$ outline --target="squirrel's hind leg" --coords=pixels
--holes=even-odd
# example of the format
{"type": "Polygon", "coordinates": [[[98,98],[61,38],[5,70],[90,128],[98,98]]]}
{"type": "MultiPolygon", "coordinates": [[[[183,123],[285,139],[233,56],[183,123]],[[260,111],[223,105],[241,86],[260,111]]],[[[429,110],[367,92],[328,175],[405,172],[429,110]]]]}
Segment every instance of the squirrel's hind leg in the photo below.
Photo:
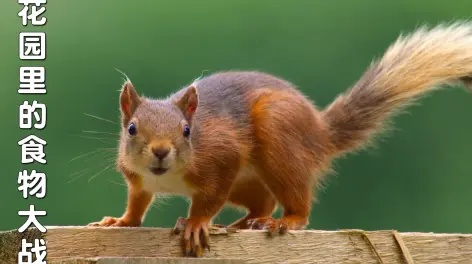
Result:
{"type": "Polygon", "coordinates": [[[284,232],[288,230],[304,229],[307,225],[312,202],[313,187],[319,180],[315,174],[323,167],[328,157],[326,148],[330,143],[325,124],[311,104],[302,96],[291,91],[277,90],[262,94],[252,107],[251,115],[254,126],[257,143],[257,148],[254,155],[256,168],[261,179],[283,208],[283,218],[276,220],[269,217],[264,217],[252,220],[250,229],[268,229],[273,232],[284,232]]]}
{"type": "MultiPolygon", "coordinates": [[[[266,217],[270,217],[276,208],[276,200],[270,192],[258,178],[253,178],[251,179],[244,179],[239,182],[235,182],[233,187],[229,196],[229,202],[237,206],[240,206],[246,208],[248,212],[246,216],[229,225],[231,227],[241,229],[249,229],[248,220],[256,218],[266,217]]],[[[253,176],[257,177],[257,175],[253,176]]]]}
{"type": "Polygon", "coordinates": [[[274,165],[270,170],[266,171],[264,179],[267,185],[283,209],[283,216],[279,219],[274,219],[269,215],[252,219],[248,223],[248,229],[266,229],[271,233],[284,233],[289,230],[298,230],[305,229],[308,224],[312,200],[312,174],[305,171],[298,170],[279,169],[274,165]]]}

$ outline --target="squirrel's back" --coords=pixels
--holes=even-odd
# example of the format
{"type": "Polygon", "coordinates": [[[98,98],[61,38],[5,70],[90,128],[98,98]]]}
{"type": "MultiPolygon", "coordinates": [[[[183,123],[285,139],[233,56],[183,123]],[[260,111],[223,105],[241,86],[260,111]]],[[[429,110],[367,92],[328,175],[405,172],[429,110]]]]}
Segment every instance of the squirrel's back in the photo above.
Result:
{"type": "MultiPolygon", "coordinates": [[[[254,127],[254,108],[263,97],[267,98],[269,94],[291,99],[295,99],[306,106],[309,111],[305,113],[310,117],[314,109],[314,105],[306,99],[302,93],[296,89],[294,85],[288,81],[267,73],[254,71],[227,71],[225,72],[218,72],[193,82],[192,85],[196,87],[198,96],[198,110],[194,117],[194,122],[197,126],[203,122],[210,120],[216,117],[224,119],[231,119],[241,130],[242,136],[247,137],[253,137],[254,127]]],[[[184,88],[170,97],[179,97],[185,92],[186,88],[184,88]]],[[[290,111],[280,114],[289,118],[290,111]]]]}
{"type": "Polygon", "coordinates": [[[249,95],[258,89],[288,89],[293,90],[293,84],[267,73],[252,71],[228,71],[226,72],[218,72],[198,80],[193,83],[197,89],[199,98],[199,107],[201,112],[209,112],[215,115],[220,116],[228,115],[238,119],[246,117],[249,110],[250,104],[249,95]]]}
{"type": "MultiPolygon", "coordinates": [[[[242,147],[249,156],[258,156],[257,151],[270,152],[282,152],[286,150],[291,150],[286,154],[291,155],[298,151],[305,153],[301,159],[306,159],[306,163],[312,163],[307,167],[311,167],[320,161],[320,166],[330,145],[327,127],[318,112],[315,105],[290,82],[270,74],[256,71],[227,71],[213,74],[192,83],[197,91],[199,105],[192,122],[194,123],[193,141],[197,147],[204,140],[224,140],[228,135],[217,135],[209,136],[210,128],[206,129],[199,127],[208,124],[213,125],[213,120],[219,120],[221,125],[227,125],[227,129],[234,132],[238,148],[242,147]]],[[[179,97],[185,92],[185,88],[172,96],[179,97]]]]}

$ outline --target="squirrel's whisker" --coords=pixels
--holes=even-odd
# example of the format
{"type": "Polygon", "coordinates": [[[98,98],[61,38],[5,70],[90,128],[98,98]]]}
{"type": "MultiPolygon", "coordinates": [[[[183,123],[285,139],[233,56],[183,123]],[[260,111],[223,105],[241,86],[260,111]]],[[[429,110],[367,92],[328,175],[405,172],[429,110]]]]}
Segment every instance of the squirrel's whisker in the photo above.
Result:
{"type": "Polygon", "coordinates": [[[114,184],[122,186],[127,187],[127,185],[123,183],[116,182],[111,180],[107,180],[111,183],[115,183],[114,184]]]}
{"type": "Polygon", "coordinates": [[[102,173],[107,170],[111,167],[112,167],[112,164],[109,165],[97,173],[91,176],[88,180],[88,182],[89,182],[98,176],[102,173]]]}
{"type": "Polygon", "coordinates": [[[96,150],[83,154],[80,155],[75,157],[68,161],[68,162],[72,162],[73,161],[89,155],[99,152],[104,151],[103,149],[96,149],[96,150]]]}
{"type": "Polygon", "coordinates": [[[103,134],[117,136],[120,134],[118,133],[109,132],[95,131],[91,131],[83,130],[82,132],[86,133],[95,134],[103,134]]]}
{"type": "MultiPolygon", "coordinates": [[[[107,180],[111,183],[121,186],[128,187],[126,184],[117,182],[115,182],[117,181],[107,180]]],[[[161,201],[163,200],[158,200],[158,202],[152,203],[150,205],[151,207],[156,209],[159,210],[159,208],[154,204],[156,203],[161,204],[161,201]]],[[[163,202],[162,204],[164,204],[163,202]]]]}
{"type": "Polygon", "coordinates": [[[87,161],[93,160],[100,157],[102,158],[106,158],[111,157],[110,155],[116,156],[116,153],[108,150],[102,150],[102,151],[97,153],[90,157],[84,160],[84,162],[89,162],[87,161]]]}
{"type": "Polygon", "coordinates": [[[75,136],[87,139],[92,139],[97,140],[103,143],[110,144],[116,144],[116,140],[111,139],[109,138],[97,137],[93,137],[77,135],[73,135],[71,136],[75,136]]]}
{"type": "Polygon", "coordinates": [[[81,173],[91,168],[86,168],[81,170],[80,170],[74,173],[72,173],[68,176],[69,178],[81,173]]]}
{"type": "Polygon", "coordinates": [[[105,118],[100,117],[86,113],[83,113],[87,116],[100,120],[108,122],[114,124],[118,125],[118,123],[105,118]]]}
{"type": "MultiPolygon", "coordinates": [[[[70,183],[80,178],[85,175],[85,172],[91,169],[92,169],[93,166],[89,166],[89,167],[83,169],[78,171],[78,172],[73,173],[68,176],[70,178],[72,177],[74,178],[70,179],[67,183],[70,183]],[[75,176],[76,174],[77,176],[75,176]]],[[[97,174],[99,174],[112,166],[114,164],[110,164],[112,160],[107,160],[108,166],[97,174]]],[[[106,153],[102,155],[107,155],[112,153],[106,153]]],[[[105,151],[107,150],[100,149],[100,151],[105,151]]],[[[87,160],[93,159],[94,157],[92,157],[87,160]]],[[[99,176],[95,174],[93,177],[99,176]]],[[[96,157],[98,155],[93,155],[96,157]]],[[[115,160],[115,158],[112,159],[115,160]]]]}
{"type": "Polygon", "coordinates": [[[79,178],[83,176],[83,174],[79,174],[79,175],[71,179],[66,183],[69,184],[73,182],[79,178]]]}

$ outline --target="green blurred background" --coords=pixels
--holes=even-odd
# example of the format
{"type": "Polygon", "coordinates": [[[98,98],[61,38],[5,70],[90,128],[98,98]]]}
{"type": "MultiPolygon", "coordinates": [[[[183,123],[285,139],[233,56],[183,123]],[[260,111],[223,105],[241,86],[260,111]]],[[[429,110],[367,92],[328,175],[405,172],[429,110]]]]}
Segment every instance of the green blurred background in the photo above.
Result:
{"type": "MultiPolygon", "coordinates": [[[[211,72],[230,69],[259,70],[275,74],[294,83],[320,106],[325,106],[357,80],[372,59],[379,56],[401,32],[409,32],[419,25],[468,18],[472,13],[472,1],[313,1],[161,1],[64,0],[48,2],[46,15],[49,23],[44,27],[23,27],[17,14],[21,9],[16,1],[3,1],[0,5],[0,78],[2,82],[0,112],[2,122],[0,196],[0,230],[19,228],[25,220],[17,215],[17,210],[27,210],[29,204],[34,204],[38,210],[47,210],[48,216],[39,219],[44,225],[82,225],[99,220],[105,215],[119,216],[125,211],[126,189],[120,174],[113,170],[113,151],[104,151],[68,162],[75,157],[102,148],[115,148],[117,138],[113,135],[91,135],[81,131],[85,130],[118,133],[119,125],[92,118],[84,114],[96,115],[115,122],[119,122],[118,97],[123,78],[114,68],[125,71],[140,92],[147,96],[162,97],[188,83],[206,70],[211,72]],[[46,149],[48,164],[22,166],[18,142],[31,132],[18,129],[18,106],[26,99],[36,99],[48,106],[48,124],[46,130],[34,132],[49,143],[46,149]],[[21,62],[18,57],[18,32],[23,31],[43,31],[47,31],[47,58],[45,62],[21,62]],[[48,95],[32,96],[18,95],[19,66],[46,65],[48,95]],[[17,174],[26,167],[47,173],[47,197],[41,200],[35,198],[23,199],[17,188],[17,174]],[[101,141],[79,136],[106,137],[101,141]]],[[[320,203],[313,208],[309,229],[359,228],[364,229],[396,229],[401,231],[472,232],[472,118],[472,96],[459,88],[435,92],[408,109],[408,113],[395,118],[396,130],[378,142],[378,147],[338,160],[335,166],[337,174],[330,177],[327,185],[318,195],[320,203]]],[[[149,212],[144,225],[172,227],[177,217],[186,215],[188,203],[184,198],[175,197],[159,200],[149,212]]],[[[242,212],[226,208],[216,221],[225,224],[242,216],[242,212]]]]}

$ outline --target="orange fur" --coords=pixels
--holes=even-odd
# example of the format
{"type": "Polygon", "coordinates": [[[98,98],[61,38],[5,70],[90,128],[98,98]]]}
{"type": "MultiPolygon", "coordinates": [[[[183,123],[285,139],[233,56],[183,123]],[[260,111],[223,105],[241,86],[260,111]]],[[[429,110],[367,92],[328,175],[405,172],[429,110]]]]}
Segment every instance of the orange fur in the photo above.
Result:
{"type": "Polygon", "coordinates": [[[248,152],[248,147],[245,143],[244,135],[236,129],[230,120],[218,118],[214,118],[203,121],[201,128],[201,133],[207,135],[200,139],[190,159],[187,173],[184,177],[185,181],[198,191],[192,198],[192,203],[190,207],[189,216],[206,216],[212,219],[227,201],[229,191],[241,166],[247,158],[248,152]]]}
{"type": "Polygon", "coordinates": [[[254,156],[256,156],[255,164],[261,178],[271,192],[284,209],[284,219],[299,222],[289,225],[302,226],[307,225],[312,199],[312,186],[320,180],[319,176],[320,168],[325,166],[327,156],[325,150],[328,139],[328,133],[322,120],[318,118],[317,113],[310,102],[301,95],[289,90],[256,90],[253,96],[248,97],[253,100],[250,114],[252,118],[256,139],[259,143],[254,156]],[[285,116],[293,117],[288,120],[285,116]]]}
{"type": "Polygon", "coordinates": [[[130,173],[125,173],[126,177],[125,177],[128,184],[128,200],[126,210],[122,217],[118,218],[112,217],[105,217],[99,222],[91,223],[90,226],[119,226],[123,227],[128,226],[140,226],[146,213],[147,209],[151,203],[153,198],[153,194],[145,191],[142,188],[142,182],[140,178],[130,173]]]}
{"type": "Polygon", "coordinates": [[[153,194],[145,191],[141,189],[134,188],[133,185],[129,185],[128,196],[128,201],[127,205],[126,210],[122,218],[126,222],[133,226],[140,226],[142,222],[147,209],[152,202],[153,194]]]}

